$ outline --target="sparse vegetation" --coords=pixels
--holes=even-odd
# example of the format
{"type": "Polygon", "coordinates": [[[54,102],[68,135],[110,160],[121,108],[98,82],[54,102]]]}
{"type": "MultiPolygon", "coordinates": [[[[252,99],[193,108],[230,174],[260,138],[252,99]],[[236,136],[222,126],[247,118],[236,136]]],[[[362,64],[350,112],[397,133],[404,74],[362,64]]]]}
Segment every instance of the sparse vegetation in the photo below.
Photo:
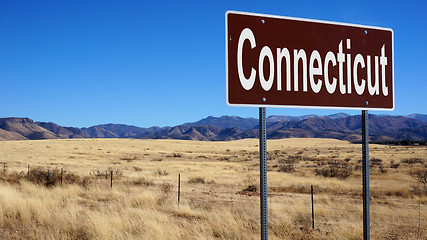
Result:
{"type": "Polygon", "coordinates": [[[167,182],[164,182],[159,185],[160,191],[160,193],[157,200],[157,203],[160,205],[164,204],[169,198],[170,197],[170,193],[173,189],[173,185],[167,182]]]}
{"type": "Polygon", "coordinates": [[[402,163],[413,164],[424,164],[424,160],[420,158],[417,158],[413,157],[411,158],[407,158],[403,160],[402,159],[402,163]]]}
{"type": "Polygon", "coordinates": [[[132,181],[134,182],[131,182],[135,185],[142,186],[140,185],[145,186],[153,186],[154,184],[155,183],[151,180],[148,180],[143,177],[139,178],[138,178],[132,181]]]}
{"type": "Polygon", "coordinates": [[[201,177],[194,177],[190,179],[189,178],[188,183],[200,183],[204,184],[205,183],[205,179],[201,177]]]}
{"type": "Polygon", "coordinates": [[[256,185],[250,184],[252,185],[248,185],[244,190],[243,188],[243,191],[248,192],[256,192],[258,188],[256,185]]]}
{"type": "Polygon", "coordinates": [[[410,171],[410,173],[411,177],[415,179],[415,180],[423,185],[427,185],[427,169],[417,169],[419,170],[414,170],[410,171]]]}
{"type": "Polygon", "coordinates": [[[400,165],[400,163],[391,163],[390,166],[391,168],[395,168],[395,169],[399,167],[400,165]]]}
{"type": "Polygon", "coordinates": [[[377,165],[381,165],[383,161],[383,160],[376,158],[371,158],[370,160],[369,158],[370,164],[371,167],[377,165]]]}
{"type": "Polygon", "coordinates": [[[346,162],[345,161],[331,160],[332,161],[328,161],[326,165],[323,165],[319,166],[314,170],[315,174],[320,176],[327,177],[335,177],[340,179],[344,179],[348,178],[351,174],[352,173],[352,169],[350,165],[346,162]]]}
{"type": "Polygon", "coordinates": [[[291,173],[295,172],[295,168],[294,164],[288,163],[287,164],[283,164],[279,167],[279,171],[282,172],[291,173]]]}
{"type": "MultiPolygon", "coordinates": [[[[226,142],[199,142],[164,140],[97,139],[75,139],[71,140],[16,141],[0,142],[0,162],[7,162],[7,170],[0,169],[0,238],[7,239],[208,239],[259,239],[259,170],[258,141],[254,139],[226,142]],[[181,176],[181,198],[179,208],[176,201],[179,172],[181,176]],[[64,183],[62,188],[56,179],[61,168],[65,169],[63,173],[64,183]],[[32,182],[28,176],[28,163],[32,164],[29,171],[38,171],[32,182]],[[110,188],[110,171],[114,173],[114,187],[110,188]],[[55,184],[45,184],[48,175],[53,177],[55,184]],[[185,154],[180,157],[173,157],[174,153],[185,154]]],[[[359,164],[360,146],[332,139],[285,139],[269,141],[268,175],[269,239],[360,239],[362,234],[361,219],[361,182],[359,164]],[[311,230],[310,199],[310,185],[315,189],[315,229],[311,230]],[[315,172],[323,169],[327,172],[338,172],[351,169],[351,174],[341,179],[337,173],[320,177],[315,172]],[[279,172],[283,166],[288,173],[279,172]]],[[[425,161],[407,159],[425,159],[426,146],[397,146],[373,145],[370,155],[373,160],[371,175],[371,235],[373,239],[427,239],[427,213],[426,209],[427,195],[422,181],[417,180],[418,172],[425,169],[425,161]]]]}
{"type": "Polygon", "coordinates": [[[387,173],[387,170],[385,169],[383,164],[381,164],[380,163],[379,168],[380,173],[384,173],[383,174],[387,173]]]}
{"type": "Polygon", "coordinates": [[[154,171],[153,174],[155,176],[160,177],[169,175],[169,172],[165,170],[158,169],[154,171]]]}
{"type": "Polygon", "coordinates": [[[130,161],[134,161],[139,159],[139,156],[135,155],[131,156],[128,156],[120,157],[120,160],[124,160],[130,162],[130,161]]]}

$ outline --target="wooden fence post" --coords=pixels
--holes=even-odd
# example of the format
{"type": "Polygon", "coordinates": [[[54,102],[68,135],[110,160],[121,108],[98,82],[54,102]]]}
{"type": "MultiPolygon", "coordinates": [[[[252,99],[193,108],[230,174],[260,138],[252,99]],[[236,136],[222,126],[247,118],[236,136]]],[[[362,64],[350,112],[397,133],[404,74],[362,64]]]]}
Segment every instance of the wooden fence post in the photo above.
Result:
{"type": "Polygon", "coordinates": [[[313,193],[313,185],[311,185],[311,199],[312,215],[312,227],[314,230],[314,208],[313,193]]]}
{"type": "Polygon", "coordinates": [[[178,182],[178,207],[179,209],[180,201],[180,175],[179,173],[178,182]]]}
{"type": "Polygon", "coordinates": [[[113,171],[111,171],[111,177],[110,184],[110,188],[112,188],[113,184],[113,171]]]}

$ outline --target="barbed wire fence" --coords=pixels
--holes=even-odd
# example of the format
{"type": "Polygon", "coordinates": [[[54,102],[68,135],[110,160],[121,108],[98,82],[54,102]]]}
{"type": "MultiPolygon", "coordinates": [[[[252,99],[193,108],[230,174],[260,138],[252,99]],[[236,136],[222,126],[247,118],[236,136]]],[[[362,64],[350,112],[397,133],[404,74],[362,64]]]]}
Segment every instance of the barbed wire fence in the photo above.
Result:
{"type": "MultiPolygon", "coordinates": [[[[411,229],[417,232],[417,236],[427,231],[427,208],[426,204],[420,201],[417,203],[402,203],[401,199],[388,197],[387,201],[390,206],[398,206],[405,209],[406,215],[402,214],[401,212],[393,214],[381,212],[376,208],[379,206],[384,206],[379,203],[375,204],[375,201],[371,205],[371,227],[385,225],[391,227],[411,229]]],[[[362,202],[361,196],[335,196],[328,198],[329,203],[319,203],[318,197],[328,195],[327,191],[318,194],[314,194],[314,221],[316,226],[332,226],[338,221],[348,218],[358,218],[362,221],[362,206],[360,205],[360,210],[341,208],[338,206],[345,206],[349,204],[360,203],[362,202]]],[[[62,173],[69,172],[73,172],[73,167],[62,165],[58,165],[46,166],[46,164],[40,164],[17,162],[1,162],[0,165],[3,169],[0,172],[0,182],[4,175],[11,173],[19,174],[29,179],[32,169],[42,169],[46,170],[48,174],[57,173],[61,173],[61,187],[62,185],[62,173]]],[[[310,191],[304,192],[299,192],[298,194],[306,195],[306,199],[303,204],[294,202],[286,202],[288,207],[282,212],[275,212],[273,205],[283,204],[282,200],[284,197],[269,189],[269,205],[270,218],[275,216],[275,214],[291,214],[295,216],[302,215],[307,216],[309,220],[313,214],[310,199],[310,191]]],[[[216,196],[211,200],[195,195],[193,191],[184,187],[178,182],[175,184],[180,184],[179,195],[181,203],[185,197],[190,198],[198,197],[197,201],[207,203],[211,201],[233,204],[237,202],[244,202],[256,204],[259,200],[257,197],[243,197],[235,192],[227,193],[232,197],[224,197],[216,196]]],[[[82,175],[90,175],[97,177],[101,180],[105,177],[106,187],[112,188],[113,184],[113,178],[109,176],[115,173],[110,169],[81,173],[76,173],[82,175]]],[[[179,182],[182,178],[182,173],[178,179],[179,182]]],[[[117,170],[118,175],[122,170],[117,170]]]]}

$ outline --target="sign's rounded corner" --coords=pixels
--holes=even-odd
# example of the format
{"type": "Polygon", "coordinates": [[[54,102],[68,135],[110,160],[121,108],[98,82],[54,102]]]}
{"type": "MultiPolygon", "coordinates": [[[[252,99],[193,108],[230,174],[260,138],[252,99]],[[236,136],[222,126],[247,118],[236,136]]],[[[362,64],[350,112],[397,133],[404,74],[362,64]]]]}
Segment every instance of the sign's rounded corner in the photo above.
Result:
{"type": "Polygon", "coordinates": [[[226,101],[227,106],[231,107],[235,106],[233,104],[228,101],[228,98],[226,101]]]}
{"type": "Polygon", "coordinates": [[[237,11],[231,10],[227,10],[225,13],[226,18],[229,14],[237,13],[235,12],[237,11]]]}

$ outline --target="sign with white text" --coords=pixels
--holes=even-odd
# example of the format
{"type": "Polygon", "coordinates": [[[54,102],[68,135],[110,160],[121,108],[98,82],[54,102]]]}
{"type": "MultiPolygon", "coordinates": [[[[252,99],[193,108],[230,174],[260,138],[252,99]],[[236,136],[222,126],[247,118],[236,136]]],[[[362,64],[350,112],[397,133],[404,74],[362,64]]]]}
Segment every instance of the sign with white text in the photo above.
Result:
{"type": "Polygon", "coordinates": [[[302,19],[268,15],[228,11],[226,17],[226,89],[227,105],[234,106],[278,107],[315,108],[334,108],[374,110],[394,110],[394,65],[393,33],[392,29],[359,25],[302,19]]]}

